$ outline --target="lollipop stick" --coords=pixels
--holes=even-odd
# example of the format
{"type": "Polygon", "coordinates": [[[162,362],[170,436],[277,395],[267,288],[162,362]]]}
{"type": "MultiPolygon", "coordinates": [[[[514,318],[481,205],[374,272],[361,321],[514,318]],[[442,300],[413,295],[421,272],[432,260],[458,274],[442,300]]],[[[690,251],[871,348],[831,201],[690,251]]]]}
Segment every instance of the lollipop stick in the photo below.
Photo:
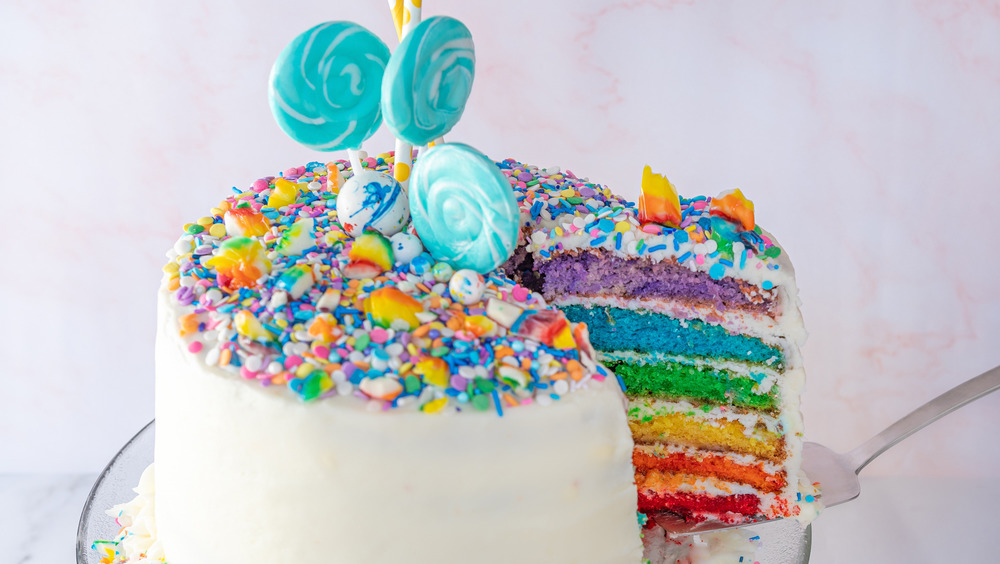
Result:
{"type": "MultiPolygon", "coordinates": [[[[413,0],[388,0],[397,29],[397,33],[401,42],[412,29],[418,25],[421,19],[421,7],[415,4],[413,0]]],[[[394,170],[394,178],[399,182],[403,189],[407,191],[412,163],[412,145],[397,137],[395,145],[394,170]]]]}
{"type": "Polygon", "coordinates": [[[353,175],[357,175],[363,168],[358,152],[360,148],[358,149],[348,149],[348,154],[352,169],[353,175]]]}
{"type": "Polygon", "coordinates": [[[402,42],[402,31],[404,15],[404,0],[388,0],[388,3],[393,20],[396,28],[398,39],[402,42]]]}

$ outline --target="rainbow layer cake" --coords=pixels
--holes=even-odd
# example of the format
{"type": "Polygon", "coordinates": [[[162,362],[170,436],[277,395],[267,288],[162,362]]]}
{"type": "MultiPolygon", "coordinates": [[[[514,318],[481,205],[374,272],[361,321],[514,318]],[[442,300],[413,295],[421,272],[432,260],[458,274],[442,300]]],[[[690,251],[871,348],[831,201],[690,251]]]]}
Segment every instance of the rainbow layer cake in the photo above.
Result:
{"type": "Polygon", "coordinates": [[[645,169],[639,204],[627,202],[604,187],[556,170],[544,170],[510,161],[500,164],[509,169],[519,193],[526,242],[505,268],[574,321],[586,323],[600,360],[624,381],[629,403],[628,414],[635,445],[633,456],[641,512],[670,511],[692,519],[714,518],[731,522],[798,514],[802,422],[798,402],[805,378],[798,349],[805,336],[798,307],[793,268],[773,237],[756,225],[752,205],[738,190],[716,197],[681,198],[665,178],[645,169]]]}
{"type": "MultiPolygon", "coordinates": [[[[495,270],[483,275],[434,259],[424,248],[429,235],[416,236],[402,206],[379,211],[392,195],[370,205],[365,225],[386,228],[390,236],[368,228],[349,234],[354,214],[343,196],[355,175],[346,161],[314,163],[259,180],[222,201],[204,217],[189,224],[169,253],[158,304],[155,471],[151,467],[138,499],[113,511],[124,529],[118,539],[99,545],[108,562],[274,562],[383,562],[537,562],[570,561],[639,562],[642,551],[629,453],[632,447],[620,382],[596,361],[583,324],[572,324],[537,295],[495,270]]],[[[391,172],[391,154],[362,160],[368,174],[391,172]]],[[[512,206],[512,248],[517,232],[517,207],[500,177],[512,206]]]]}

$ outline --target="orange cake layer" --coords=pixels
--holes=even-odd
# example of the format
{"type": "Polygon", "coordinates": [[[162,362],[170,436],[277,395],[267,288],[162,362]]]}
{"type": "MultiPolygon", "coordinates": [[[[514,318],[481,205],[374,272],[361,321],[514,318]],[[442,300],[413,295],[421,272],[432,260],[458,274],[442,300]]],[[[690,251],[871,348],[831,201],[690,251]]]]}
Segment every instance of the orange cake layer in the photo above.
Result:
{"type": "Polygon", "coordinates": [[[637,471],[636,478],[640,510],[649,511],[671,511],[688,518],[700,519],[699,513],[707,512],[726,520],[734,520],[726,513],[734,513],[748,516],[756,514],[761,511],[761,500],[757,493],[747,491],[749,486],[730,483],[718,478],[679,473],[662,472],[658,470],[637,471]]]}
{"type": "Polygon", "coordinates": [[[703,476],[714,476],[724,480],[746,484],[768,493],[777,493],[787,484],[786,475],[783,470],[773,473],[768,472],[762,462],[750,464],[740,464],[722,455],[703,453],[691,454],[684,452],[653,452],[657,448],[646,445],[637,445],[633,452],[633,463],[638,474],[645,474],[651,470],[669,473],[679,473],[703,476]]]}

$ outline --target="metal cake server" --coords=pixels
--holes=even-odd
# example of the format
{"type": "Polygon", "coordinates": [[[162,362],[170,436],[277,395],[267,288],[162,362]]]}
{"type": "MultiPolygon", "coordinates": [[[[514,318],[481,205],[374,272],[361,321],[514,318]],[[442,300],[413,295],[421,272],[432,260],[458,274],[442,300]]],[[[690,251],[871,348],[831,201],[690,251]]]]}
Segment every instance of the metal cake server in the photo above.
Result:
{"type": "MultiPolygon", "coordinates": [[[[826,509],[852,500],[860,496],[861,488],[858,473],[875,458],[900,441],[955,410],[1000,388],[1000,365],[947,391],[902,418],[864,443],[847,453],[839,454],[820,444],[809,442],[804,443],[802,468],[810,480],[820,484],[819,499],[826,509]]],[[[675,536],[705,533],[775,521],[780,519],[764,520],[734,524],[712,521],[693,523],[671,513],[660,513],[651,515],[655,522],[675,536]]]]}

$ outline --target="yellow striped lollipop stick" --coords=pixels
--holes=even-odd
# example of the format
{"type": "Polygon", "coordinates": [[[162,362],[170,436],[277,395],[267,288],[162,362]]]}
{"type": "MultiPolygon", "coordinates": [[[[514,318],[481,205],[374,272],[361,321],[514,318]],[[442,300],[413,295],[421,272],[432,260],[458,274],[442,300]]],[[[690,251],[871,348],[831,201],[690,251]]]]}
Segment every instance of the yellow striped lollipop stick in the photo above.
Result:
{"type": "Polygon", "coordinates": [[[393,19],[400,42],[411,29],[421,22],[421,10],[422,0],[387,0],[393,19]]]}
{"type": "MultiPolygon", "coordinates": [[[[409,32],[421,21],[421,6],[422,0],[388,0],[390,9],[400,42],[404,39],[409,32]]],[[[405,191],[408,187],[408,183],[412,166],[412,145],[396,137],[394,165],[394,177],[401,185],[405,191]]]]}

